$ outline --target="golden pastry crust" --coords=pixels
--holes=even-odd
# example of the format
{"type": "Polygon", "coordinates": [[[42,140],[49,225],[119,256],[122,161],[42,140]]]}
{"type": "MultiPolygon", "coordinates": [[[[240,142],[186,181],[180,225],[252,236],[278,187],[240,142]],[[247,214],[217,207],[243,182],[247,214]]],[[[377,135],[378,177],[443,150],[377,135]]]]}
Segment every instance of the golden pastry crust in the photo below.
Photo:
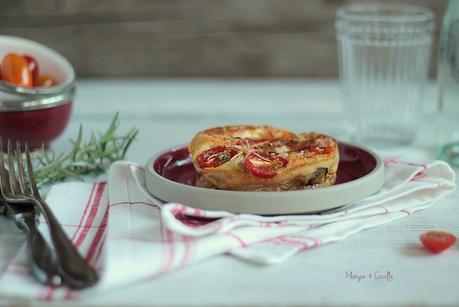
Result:
{"type": "Polygon", "coordinates": [[[198,133],[189,144],[189,149],[193,163],[198,174],[196,185],[202,187],[231,190],[250,191],[277,191],[298,190],[307,188],[329,186],[334,184],[339,161],[339,155],[336,141],[329,136],[315,132],[308,132],[298,134],[268,126],[226,126],[209,129],[198,133]]]}

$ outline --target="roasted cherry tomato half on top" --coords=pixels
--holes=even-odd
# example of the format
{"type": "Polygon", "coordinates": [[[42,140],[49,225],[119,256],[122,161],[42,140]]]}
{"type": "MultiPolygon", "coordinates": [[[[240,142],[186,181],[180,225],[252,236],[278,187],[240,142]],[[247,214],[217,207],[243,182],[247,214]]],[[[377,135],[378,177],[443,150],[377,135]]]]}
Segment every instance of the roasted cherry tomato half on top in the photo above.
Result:
{"type": "Polygon", "coordinates": [[[217,146],[202,152],[198,157],[198,163],[201,168],[210,168],[217,167],[227,162],[232,158],[239,153],[238,149],[231,147],[221,146],[217,146]]]}
{"type": "Polygon", "coordinates": [[[279,170],[283,168],[288,164],[288,160],[282,157],[272,153],[258,151],[256,152],[252,152],[247,155],[244,162],[244,168],[250,172],[254,176],[262,178],[272,178],[276,175],[279,170]]]}
{"type": "Polygon", "coordinates": [[[26,61],[28,65],[30,71],[31,71],[34,84],[36,82],[39,75],[39,67],[38,63],[35,58],[29,55],[23,55],[23,57],[26,61]]]}
{"type": "Polygon", "coordinates": [[[456,242],[456,238],[454,235],[447,232],[439,231],[427,231],[420,236],[420,240],[425,248],[434,253],[440,253],[452,246],[456,242]]]}
{"type": "Polygon", "coordinates": [[[2,61],[1,66],[1,71],[2,79],[8,82],[24,87],[33,87],[33,78],[27,62],[23,57],[15,53],[10,53],[5,56],[2,61]]]}

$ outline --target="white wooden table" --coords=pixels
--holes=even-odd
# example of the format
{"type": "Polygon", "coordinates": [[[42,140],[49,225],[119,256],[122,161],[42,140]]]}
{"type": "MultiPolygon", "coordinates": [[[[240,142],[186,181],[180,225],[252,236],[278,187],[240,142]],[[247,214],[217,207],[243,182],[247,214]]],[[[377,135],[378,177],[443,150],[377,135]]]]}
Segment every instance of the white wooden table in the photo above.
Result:
{"type": "MultiPolygon", "coordinates": [[[[389,224],[359,233],[346,240],[300,253],[280,265],[264,267],[243,262],[224,255],[203,261],[154,280],[143,281],[109,293],[66,304],[70,306],[122,306],[131,305],[172,306],[295,306],[299,305],[314,306],[349,305],[368,306],[459,305],[459,244],[441,255],[432,256],[419,246],[419,234],[432,228],[450,231],[459,237],[459,191],[456,192],[429,209],[389,224]],[[376,274],[382,277],[357,281],[349,278],[350,272],[363,275],[376,274]]],[[[188,142],[198,130],[213,126],[241,123],[265,123],[295,131],[320,130],[343,140],[348,139],[338,83],[334,81],[294,80],[263,81],[249,80],[242,81],[220,80],[174,81],[152,80],[85,80],[80,82],[71,124],[63,135],[53,146],[56,150],[67,150],[70,146],[67,140],[75,136],[80,122],[84,125],[85,131],[105,129],[116,111],[121,113],[121,132],[135,126],[140,129],[139,140],[133,144],[128,159],[142,164],[157,151],[188,142]]],[[[376,149],[382,154],[392,153],[421,158],[433,158],[435,150],[435,130],[432,112],[435,106],[435,91],[430,87],[426,94],[426,124],[421,126],[418,138],[413,146],[407,147],[376,149]]],[[[24,241],[24,238],[7,219],[0,217],[0,273],[24,241]]],[[[39,305],[45,304],[40,302],[10,301],[0,298],[0,305],[13,303],[39,305]]]]}

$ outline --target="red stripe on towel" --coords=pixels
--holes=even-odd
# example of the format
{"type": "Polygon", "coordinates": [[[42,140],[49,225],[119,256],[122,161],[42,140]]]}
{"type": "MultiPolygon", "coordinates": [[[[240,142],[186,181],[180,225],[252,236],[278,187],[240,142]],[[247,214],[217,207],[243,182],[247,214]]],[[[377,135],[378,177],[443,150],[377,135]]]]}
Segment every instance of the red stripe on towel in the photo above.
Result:
{"type": "Polygon", "coordinates": [[[107,205],[104,215],[102,219],[101,224],[96,233],[92,242],[91,243],[90,247],[86,256],[86,260],[90,263],[94,264],[94,256],[97,251],[98,251],[97,247],[98,247],[105,232],[107,223],[108,221],[108,215],[109,209],[107,205]]]}
{"type": "Polygon", "coordinates": [[[300,248],[303,250],[309,248],[308,244],[304,242],[297,241],[288,239],[288,238],[283,237],[279,237],[278,239],[281,243],[289,245],[293,245],[297,246],[300,245],[300,248]]]}
{"type": "Polygon", "coordinates": [[[300,245],[302,250],[305,250],[314,247],[316,247],[322,244],[322,242],[320,239],[313,237],[298,235],[294,235],[289,237],[283,236],[278,238],[279,240],[280,241],[289,245],[300,245]],[[312,241],[313,243],[312,245],[307,241],[312,241]],[[301,239],[299,240],[294,240],[296,239],[301,239]]]}
{"type": "Polygon", "coordinates": [[[78,225],[78,227],[72,237],[72,241],[73,243],[75,239],[77,234],[79,231],[81,226],[82,226],[84,219],[92,201],[95,189],[98,183],[94,183],[92,186],[91,192],[86,204],[85,209],[78,225]]]}
{"type": "Polygon", "coordinates": [[[89,227],[93,225],[94,220],[97,215],[101,199],[105,189],[106,183],[107,182],[101,182],[97,188],[92,207],[91,208],[89,215],[86,221],[85,227],[81,233],[80,234],[75,243],[76,247],[80,247],[85,239],[88,233],[90,228],[89,227]]]}
{"type": "Polygon", "coordinates": [[[58,288],[59,287],[50,287],[49,291],[47,293],[44,298],[45,300],[50,301],[53,299],[55,293],[58,288]]]}
{"type": "Polygon", "coordinates": [[[160,270],[160,274],[163,273],[168,272],[172,266],[175,258],[175,244],[173,236],[173,234],[170,230],[166,229],[165,231],[166,239],[166,244],[168,251],[167,250],[167,255],[165,259],[165,261],[160,270]]]}
{"type": "Polygon", "coordinates": [[[406,165],[414,167],[421,167],[423,171],[424,170],[427,169],[427,165],[422,163],[416,163],[408,161],[402,160],[401,158],[397,157],[391,157],[384,160],[384,163],[386,166],[395,164],[399,164],[406,165]]]}
{"type": "Polygon", "coordinates": [[[182,259],[179,266],[183,266],[188,263],[191,256],[192,250],[192,245],[194,242],[193,238],[188,236],[183,235],[182,238],[182,239],[184,246],[183,258],[182,259]]]}
{"type": "Polygon", "coordinates": [[[227,232],[226,235],[228,235],[232,237],[238,241],[240,246],[243,247],[247,247],[247,245],[245,241],[239,236],[231,232],[227,232]]]}
{"type": "Polygon", "coordinates": [[[203,213],[201,209],[197,208],[195,208],[194,215],[200,217],[204,216],[203,215],[203,213]]]}

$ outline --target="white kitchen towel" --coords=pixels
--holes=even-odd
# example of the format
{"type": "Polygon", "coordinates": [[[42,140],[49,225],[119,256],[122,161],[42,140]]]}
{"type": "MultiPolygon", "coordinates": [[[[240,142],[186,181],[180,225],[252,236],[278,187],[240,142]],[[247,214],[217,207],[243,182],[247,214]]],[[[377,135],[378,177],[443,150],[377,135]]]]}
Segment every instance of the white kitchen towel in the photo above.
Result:
{"type": "Polygon", "coordinates": [[[54,289],[40,285],[33,280],[28,271],[25,259],[25,248],[21,250],[0,278],[0,295],[31,297],[45,299],[73,299],[81,295],[107,290],[141,280],[153,278],[190,263],[224,253],[257,263],[268,264],[280,263],[297,252],[342,239],[361,230],[392,221],[428,207],[455,189],[454,173],[446,163],[438,161],[418,163],[398,158],[385,159],[385,183],[378,193],[361,201],[320,214],[265,217],[261,216],[242,214],[237,215],[226,212],[201,210],[174,203],[162,204],[146,191],[144,168],[129,162],[118,162],[113,164],[110,171],[107,196],[106,183],[67,183],[56,185],[50,191],[47,200],[68,233],[83,254],[101,273],[101,281],[95,288],[78,292],[65,289],[54,289]]]}

